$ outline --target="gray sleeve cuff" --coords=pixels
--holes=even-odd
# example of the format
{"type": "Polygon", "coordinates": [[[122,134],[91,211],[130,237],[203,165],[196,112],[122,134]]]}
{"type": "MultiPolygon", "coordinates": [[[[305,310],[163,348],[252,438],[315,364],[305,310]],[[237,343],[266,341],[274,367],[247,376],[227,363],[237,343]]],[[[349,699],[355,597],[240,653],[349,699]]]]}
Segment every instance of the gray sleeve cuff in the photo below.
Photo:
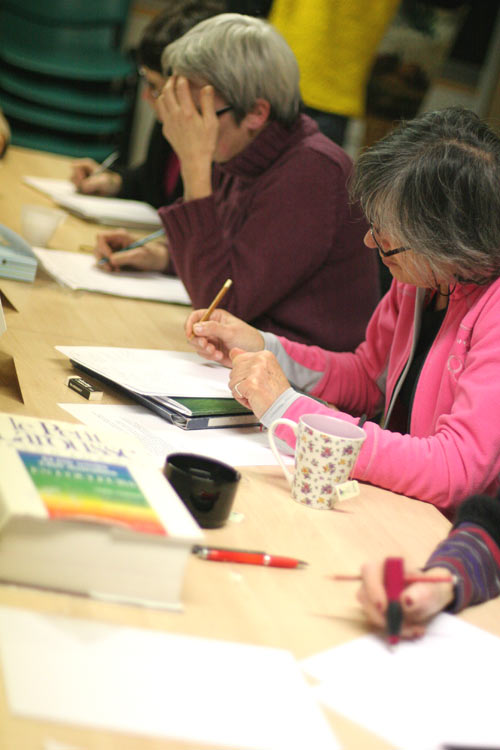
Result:
{"type": "Polygon", "coordinates": [[[265,349],[271,352],[275,355],[280,366],[291,384],[299,390],[309,394],[324,376],[324,372],[319,372],[308,368],[292,359],[288,354],[276,335],[268,332],[260,332],[264,339],[265,349]]]}
{"type": "Polygon", "coordinates": [[[294,389],[290,387],[279,396],[262,416],[260,421],[267,429],[274,420],[282,417],[286,411],[297,399],[301,397],[301,394],[297,393],[294,389]]]}

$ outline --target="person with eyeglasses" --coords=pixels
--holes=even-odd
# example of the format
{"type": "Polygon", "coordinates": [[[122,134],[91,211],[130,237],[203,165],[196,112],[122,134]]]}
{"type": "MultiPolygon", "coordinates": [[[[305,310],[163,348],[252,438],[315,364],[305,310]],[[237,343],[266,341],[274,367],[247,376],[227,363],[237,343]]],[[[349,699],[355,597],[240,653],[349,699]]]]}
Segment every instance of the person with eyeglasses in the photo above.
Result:
{"type": "Polygon", "coordinates": [[[224,0],[169,0],[166,8],[152,19],[145,29],[135,53],[139,74],[143,83],[143,98],[156,114],[156,120],[151,131],[145,161],[137,166],[110,169],[100,172],[98,162],[88,158],[76,160],[72,165],[70,178],[81,193],[123,198],[144,201],[157,208],[177,200],[184,193],[178,158],[169,142],[164,138],[156,104],[166,81],[162,71],[161,56],[165,47],[203,19],[219,13],[224,9],[224,0]]]}
{"type": "MultiPolygon", "coordinates": [[[[352,477],[433,504],[449,517],[466,497],[481,492],[493,497],[499,488],[500,458],[500,138],[470,110],[452,107],[424,114],[401,125],[360,155],[351,186],[352,199],[359,199],[371,224],[364,241],[369,251],[376,251],[393,276],[392,285],[371,316],[364,341],[354,353],[330,351],[293,342],[251,327],[220,309],[213,312],[209,321],[200,323],[204,310],[195,311],[187,320],[186,332],[201,355],[231,367],[229,384],[234,396],[268,426],[279,416],[296,421],[304,414],[319,412],[357,425],[360,415],[367,415],[366,434],[352,477]],[[338,407],[338,411],[300,393],[297,388],[338,407]]],[[[285,425],[276,434],[291,443],[294,435],[285,425]]],[[[335,327],[338,323],[333,315],[323,320],[323,326],[335,327]]]]}
{"type": "Polygon", "coordinates": [[[359,204],[350,202],[346,186],[353,168],[351,157],[320,132],[316,123],[300,112],[299,69],[292,51],[281,35],[263,19],[227,12],[201,22],[165,49],[162,68],[169,79],[156,103],[165,136],[179,157],[184,188],[183,198],[159,210],[168,242],[159,253],[147,246],[117,253],[132,237],[121,231],[100,234],[95,252],[98,258],[106,258],[112,271],[124,265],[176,273],[185,285],[194,307],[207,307],[228,277],[234,282],[224,301],[231,312],[253,324],[296,341],[311,342],[337,350],[353,350],[363,338],[366,325],[379,298],[377,258],[366,256],[363,240],[367,225],[359,204]],[[324,324],[332,316],[336,322],[334,326],[324,324]]]}

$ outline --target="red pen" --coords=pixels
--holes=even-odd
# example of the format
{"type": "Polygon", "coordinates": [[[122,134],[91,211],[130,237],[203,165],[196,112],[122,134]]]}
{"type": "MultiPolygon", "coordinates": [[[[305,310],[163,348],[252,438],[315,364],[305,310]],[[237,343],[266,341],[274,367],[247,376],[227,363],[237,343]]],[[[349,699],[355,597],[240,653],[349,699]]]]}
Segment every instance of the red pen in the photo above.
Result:
{"type": "Polygon", "coordinates": [[[306,562],[294,558],[282,556],[272,555],[261,551],[247,550],[241,550],[229,548],[222,548],[196,545],[192,548],[192,552],[203,559],[214,561],[238,563],[272,567],[288,568],[292,569],[307,566],[306,562]]]}
{"type": "Polygon", "coordinates": [[[405,585],[403,559],[398,557],[388,557],[384,563],[384,587],[387,595],[388,603],[386,612],[388,641],[390,645],[394,645],[398,643],[403,619],[403,612],[399,599],[405,585]]]}

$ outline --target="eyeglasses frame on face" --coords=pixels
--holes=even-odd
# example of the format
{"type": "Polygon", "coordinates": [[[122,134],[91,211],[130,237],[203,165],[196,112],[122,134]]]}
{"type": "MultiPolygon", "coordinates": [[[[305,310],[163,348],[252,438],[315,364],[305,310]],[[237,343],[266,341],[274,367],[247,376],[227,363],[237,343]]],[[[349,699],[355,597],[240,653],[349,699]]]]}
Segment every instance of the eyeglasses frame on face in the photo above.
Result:
{"type": "Polygon", "coordinates": [[[154,100],[158,99],[162,92],[162,89],[159,90],[155,84],[148,80],[146,73],[143,67],[138,69],[139,76],[143,79],[145,85],[149,91],[151,96],[154,100]]]}
{"type": "Polygon", "coordinates": [[[411,248],[407,246],[402,246],[388,251],[384,250],[377,239],[375,235],[376,230],[371,221],[370,223],[370,230],[371,236],[377,248],[383,257],[388,257],[410,250],[411,248]]]}

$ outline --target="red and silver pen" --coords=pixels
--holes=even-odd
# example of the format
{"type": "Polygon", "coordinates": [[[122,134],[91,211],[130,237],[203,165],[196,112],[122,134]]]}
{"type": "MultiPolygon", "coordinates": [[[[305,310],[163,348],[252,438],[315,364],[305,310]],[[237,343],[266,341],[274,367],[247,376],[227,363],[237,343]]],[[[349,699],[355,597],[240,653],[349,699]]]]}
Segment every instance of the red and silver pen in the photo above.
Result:
{"type": "Polygon", "coordinates": [[[272,555],[262,551],[231,549],[233,548],[224,548],[195,545],[192,549],[193,553],[203,559],[214,561],[239,563],[246,564],[293,569],[306,566],[306,562],[294,558],[282,556],[272,555]]]}

